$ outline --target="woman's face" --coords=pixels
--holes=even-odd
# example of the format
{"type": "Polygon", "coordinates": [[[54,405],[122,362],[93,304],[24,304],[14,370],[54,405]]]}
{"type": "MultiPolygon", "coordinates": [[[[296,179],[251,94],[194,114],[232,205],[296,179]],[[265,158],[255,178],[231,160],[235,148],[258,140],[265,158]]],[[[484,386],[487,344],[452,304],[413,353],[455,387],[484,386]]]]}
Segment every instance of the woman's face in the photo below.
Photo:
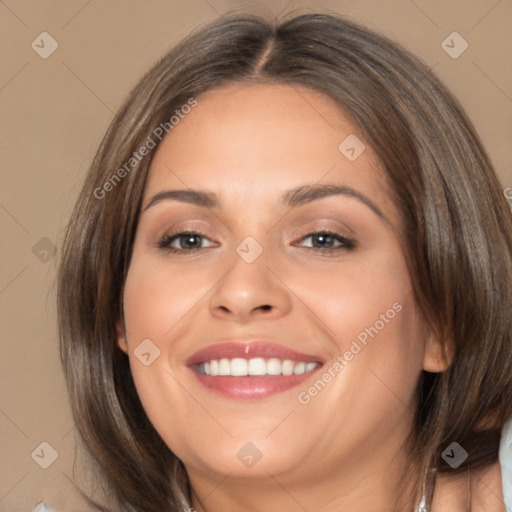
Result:
{"type": "Polygon", "coordinates": [[[429,335],[419,314],[399,238],[400,216],[386,189],[380,163],[358,129],[332,101],[311,90],[279,85],[230,86],[200,96],[196,107],[164,138],[151,164],[124,294],[125,329],[119,333],[119,346],[128,353],[135,384],[149,419],[169,447],[185,464],[192,481],[220,480],[219,474],[235,477],[274,477],[282,484],[320,479],[350,471],[350,479],[373,473],[397,453],[411,427],[416,383],[422,368],[437,371],[437,342],[429,335]]]}

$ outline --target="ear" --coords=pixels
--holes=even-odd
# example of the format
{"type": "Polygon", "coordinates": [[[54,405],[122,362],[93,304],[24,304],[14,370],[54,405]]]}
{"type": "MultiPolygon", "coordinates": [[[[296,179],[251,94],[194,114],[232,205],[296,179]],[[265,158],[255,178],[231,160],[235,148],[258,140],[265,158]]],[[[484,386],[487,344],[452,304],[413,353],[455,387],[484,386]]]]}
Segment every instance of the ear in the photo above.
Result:
{"type": "Polygon", "coordinates": [[[116,323],[117,340],[117,344],[120,349],[127,354],[128,354],[128,347],[126,339],[126,331],[124,327],[123,323],[121,319],[119,319],[116,323]]]}
{"type": "Polygon", "coordinates": [[[423,364],[423,370],[430,372],[437,373],[445,371],[449,366],[453,359],[453,352],[449,343],[443,343],[434,333],[430,333],[427,338],[425,346],[425,350],[423,364]]]}

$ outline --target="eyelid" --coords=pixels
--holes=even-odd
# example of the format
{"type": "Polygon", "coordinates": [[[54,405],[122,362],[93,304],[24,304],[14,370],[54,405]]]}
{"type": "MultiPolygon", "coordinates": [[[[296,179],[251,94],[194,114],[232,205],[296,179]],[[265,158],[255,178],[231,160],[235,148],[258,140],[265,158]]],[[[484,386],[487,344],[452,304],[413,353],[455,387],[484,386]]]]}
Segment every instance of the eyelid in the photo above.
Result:
{"type": "Polygon", "coordinates": [[[213,234],[213,231],[217,232],[219,230],[214,230],[209,222],[197,219],[178,218],[170,222],[171,218],[162,218],[161,222],[155,223],[155,228],[151,236],[157,239],[160,239],[166,236],[184,232],[185,233],[191,232],[199,234],[210,239],[213,234]]]}
{"type": "Polygon", "coordinates": [[[333,219],[326,218],[305,223],[301,223],[300,227],[294,228],[291,235],[292,238],[296,238],[304,235],[321,232],[327,232],[348,238],[352,238],[356,236],[354,230],[349,226],[343,222],[333,219]]]}
{"type": "Polygon", "coordinates": [[[319,230],[311,231],[300,237],[291,245],[294,245],[308,238],[318,235],[325,234],[333,238],[337,242],[342,244],[336,247],[305,247],[309,250],[312,250],[326,253],[338,251],[343,249],[348,250],[355,249],[357,245],[354,239],[341,234],[336,231],[325,229],[321,229],[319,230]]]}

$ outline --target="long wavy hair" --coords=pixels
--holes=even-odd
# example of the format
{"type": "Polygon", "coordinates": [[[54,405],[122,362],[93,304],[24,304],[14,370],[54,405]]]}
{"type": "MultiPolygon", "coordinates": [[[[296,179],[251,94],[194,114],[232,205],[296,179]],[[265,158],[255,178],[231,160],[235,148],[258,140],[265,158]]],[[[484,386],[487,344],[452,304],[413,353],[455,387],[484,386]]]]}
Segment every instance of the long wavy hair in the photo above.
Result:
{"type": "Polygon", "coordinates": [[[148,420],[134,386],[127,356],[117,346],[116,322],[123,318],[122,298],[148,170],[158,143],[143,158],[130,160],[160,126],[193,97],[200,103],[202,93],[229,84],[276,83],[307,87],[331,97],[358,126],[382,163],[390,190],[403,219],[401,239],[418,304],[427,323],[453,355],[450,367],[438,374],[423,372],[418,380],[415,422],[405,446],[419,467],[416,495],[423,489],[425,470],[433,464],[441,471],[457,472],[484,467],[497,461],[501,428],[512,415],[512,219],[503,191],[480,140],[460,105],[426,65],[390,40],[341,17],[324,14],[305,14],[275,23],[250,15],[229,15],[197,31],[167,53],[138,83],[111,123],[88,172],[65,234],[58,278],[58,305],[61,359],[77,430],[104,483],[110,505],[99,509],[143,512],[188,510],[190,490],[184,465],[168,448],[148,420]],[[470,454],[457,470],[445,465],[440,454],[454,440],[470,454]]]}

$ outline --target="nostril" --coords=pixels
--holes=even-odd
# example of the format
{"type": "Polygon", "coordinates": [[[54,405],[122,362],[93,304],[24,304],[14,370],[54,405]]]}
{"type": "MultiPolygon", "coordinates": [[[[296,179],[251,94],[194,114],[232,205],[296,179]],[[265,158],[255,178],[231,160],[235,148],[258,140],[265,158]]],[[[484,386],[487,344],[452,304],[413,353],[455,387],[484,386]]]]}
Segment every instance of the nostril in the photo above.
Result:
{"type": "Polygon", "coordinates": [[[272,309],[272,306],[268,305],[264,305],[259,308],[263,309],[261,310],[268,311],[272,309]]]}

